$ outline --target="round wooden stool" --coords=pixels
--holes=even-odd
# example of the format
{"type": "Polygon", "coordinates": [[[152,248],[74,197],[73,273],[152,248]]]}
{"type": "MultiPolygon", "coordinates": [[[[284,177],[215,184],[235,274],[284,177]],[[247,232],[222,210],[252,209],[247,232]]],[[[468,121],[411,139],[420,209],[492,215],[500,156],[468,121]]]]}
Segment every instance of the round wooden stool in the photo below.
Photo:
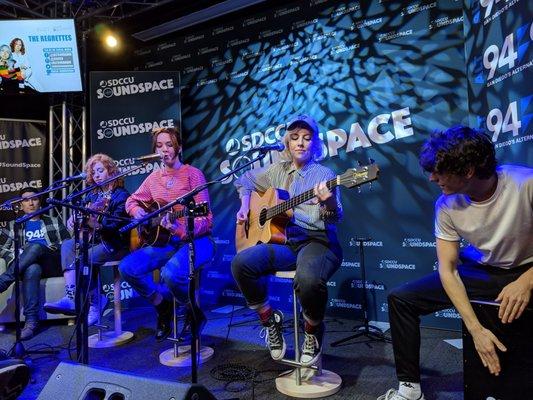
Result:
{"type": "MultiPolygon", "coordinates": [[[[133,332],[126,331],[122,331],[121,306],[121,283],[120,274],[118,269],[119,261],[111,261],[102,265],[100,269],[104,267],[112,267],[114,276],[114,296],[113,300],[114,310],[114,329],[110,331],[108,326],[101,323],[101,315],[99,314],[97,325],[95,325],[98,329],[98,333],[89,336],[88,346],[91,348],[104,348],[118,346],[132,340],[134,336],[133,332]]],[[[100,276],[98,276],[98,303],[99,311],[101,308],[101,291],[100,276]]]]}
{"type": "MultiPolygon", "coordinates": [[[[338,374],[322,368],[322,359],[320,358],[317,364],[310,367],[303,367],[300,362],[299,327],[299,313],[296,293],[293,284],[294,348],[295,360],[285,359],[279,360],[278,362],[294,367],[294,370],[283,373],[275,380],[277,390],[285,395],[300,398],[316,398],[329,396],[335,394],[340,390],[342,383],[342,379],[338,374]]],[[[275,277],[294,280],[295,275],[295,271],[281,271],[275,273],[275,277]]]]}

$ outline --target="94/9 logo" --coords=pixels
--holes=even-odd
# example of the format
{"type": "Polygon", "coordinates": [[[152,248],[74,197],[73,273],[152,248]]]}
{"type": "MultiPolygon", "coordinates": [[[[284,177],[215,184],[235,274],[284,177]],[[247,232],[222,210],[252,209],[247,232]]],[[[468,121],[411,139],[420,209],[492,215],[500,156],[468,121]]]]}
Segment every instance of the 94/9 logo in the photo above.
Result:
{"type": "Polygon", "coordinates": [[[497,142],[501,133],[512,132],[512,138],[506,142],[498,143],[495,147],[501,147],[531,140],[533,139],[533,135],[527,135],[520,137],[516,137],[521,130],[526,131],[533,117],[533,113],[526,113],[527,108],[531,105],[533,98],[533,94],[523,98],[518,101],[514,101],[509,104],[506,109],[495,108],[489,111],[486,118],[486,127],[488,131],[492,133],[492,141],[497,142]]]}
{"type": "MultiPolygon", "coordinates": [[[[490,45],[485,51],[483,55],[483,65],[486,70],[489,70],[487,80],[491,80],[494,76],[498,68],[501,68],[507,65],[509,70],[512,70],[515,66],[516,59],[520,62],[524,56],[533,38],[533,24],[529,23],[518,28],[516,32],[518,51],[515,50],[515,33],[513,32],[506,36],[501,47],[501,49],[495,44],[490,45]]],[[[500,77],[499,82],[500,81],[530,66],[531,62],[530,62],[518,70],[510,71],[510,73],[506,76],[500,77]]]]}
{"type": "MultiPolygon", "coordinates": [[[[503,1],[501,0],[480,0],[480,3],[481,7],[485,8],[485,12],[483,18],[487,18],[490,16],[494,5],[499,3],[503,1]]],[[[505,0],[504,3],[507,3],[507,0],[505,0]]]]}

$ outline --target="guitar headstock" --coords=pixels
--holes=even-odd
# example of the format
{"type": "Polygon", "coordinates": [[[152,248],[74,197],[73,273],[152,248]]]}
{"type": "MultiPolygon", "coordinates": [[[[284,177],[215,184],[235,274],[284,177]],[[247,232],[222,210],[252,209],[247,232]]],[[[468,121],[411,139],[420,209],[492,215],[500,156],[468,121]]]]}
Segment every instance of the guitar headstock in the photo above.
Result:
{"type": "Polygon", "coordinates": [[[344,186],[348,188],[352,188],[367,183],[371,182],[378,179],[379,175],[379,168],[377,164],[368,164],[370,165],[365,165],[354,168],[349,168],[342,174],[337,177],[339,185],[344,186]]]}
{"type": "Polygon", "coordinates": [[[209,204],[206,202],[203,202],[195,204],[194,208],[192,211],[192,212],[195,217],[206,216],[208,215],[209,211],[209,204]]]}

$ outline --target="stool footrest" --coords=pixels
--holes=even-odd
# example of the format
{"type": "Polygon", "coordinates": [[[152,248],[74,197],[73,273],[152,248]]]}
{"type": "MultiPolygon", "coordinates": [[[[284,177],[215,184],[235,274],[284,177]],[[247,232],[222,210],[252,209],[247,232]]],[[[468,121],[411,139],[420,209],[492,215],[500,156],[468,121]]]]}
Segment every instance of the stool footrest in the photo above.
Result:
{"type": "Polygon", "coordinates": [[[293,360],[287,359],[282,359],[280,360],[275,360],[279,363],[298,368],[304,368],[316,370],[318,371],[319,369],[318,365],[304,366],[299,362],[293,360]]]}
{"type": "Polygon", "coordinates": [[[184,341],[179,338],[168,337],[164,340],[167,340],[175,343],[182,344],[183,342],[184,341]]]}

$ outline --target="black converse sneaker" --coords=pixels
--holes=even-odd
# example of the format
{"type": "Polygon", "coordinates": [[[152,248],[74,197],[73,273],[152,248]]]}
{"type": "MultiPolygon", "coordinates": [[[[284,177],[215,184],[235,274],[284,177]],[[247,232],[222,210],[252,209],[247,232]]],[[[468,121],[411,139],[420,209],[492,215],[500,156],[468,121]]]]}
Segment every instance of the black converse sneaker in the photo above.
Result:
{"type": "Polygon", "coordinates": [[[300,358],[300,362],[304,367],[308,367],[316,364],[321,356],[322,350],[322,345],[324,333],[325,328],[323,323],[321,323],[314,334],[304,332],[304,342],[302,346],[302,353],[300,358]]]}
{"type": "Polygon", "coordinates": [[[282,312],[278,310],[274,310],[272,314],[267,322],[261,332],[261,337],[264,337],[272,359],[276,360],[280,360],[284,357],[286,350],[286,344],[283,335],[282,327],[283,321],[283,316],[282,312]]]}

